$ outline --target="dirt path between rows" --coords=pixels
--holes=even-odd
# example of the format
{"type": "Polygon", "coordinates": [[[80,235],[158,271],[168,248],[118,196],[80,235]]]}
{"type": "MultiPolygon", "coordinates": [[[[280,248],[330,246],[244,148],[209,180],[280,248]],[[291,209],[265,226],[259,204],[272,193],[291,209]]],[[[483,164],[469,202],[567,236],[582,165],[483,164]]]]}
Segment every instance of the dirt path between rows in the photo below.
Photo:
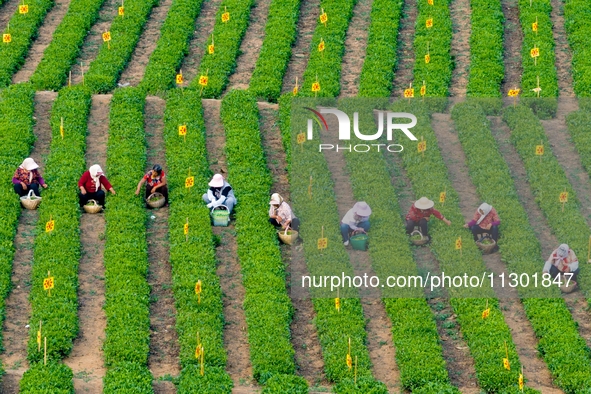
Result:
{"type": "MultiPolygon", "coordinates": [[[[360,289],[360,299],[366,320],[367,344],[370,359],[373,365],[372,369],[373,377],[387,385],[389,391],[393,392],[400,389],[400,373],[395,358],[395,350],[392,338],[392,324],[386,312],[379,290],[373,288],[368,290],[360,289]]],[[[342,218],[355,203],[350,179],[346,167],[346,163],[343,152],[329,152],[324,154],[333,183],[339,217],[342,218]]],[[[364,276],[362,275],[374,276],[371,258],[368,251],[358,251],[346,246],[355,275],[364,276]]],[[[323,133],[321,137],[322,143],[334,145],[338,143],[336,134],[323,133]]],[[[335,117],[330,117],[329,128],[338,128],[335,117]]]]}
{"type": "Polygon", "coordinates": [[[296,84],[296,77],[298,80],[298,85],[302,87],[302,82],[303,74],[306,68],[308,60],[310,56],[310,47],[313,34],[319,20],[320,10],[320,0],[301,0],[299,21],[297,27],[297,36],[295,44],[292,49],[292,55],[283,79],[282,93],[291,92],[296,84]]]}
{"type": "MultiPolygon", "coordinates": [[[[441,341],[443,357],[446,363],[447,370],[452,384],[465,394],[477,394],[481,393],[476,377],[474,362],[467,345],[463,338],[459,325],[456,320],[456,316],[450,304],[447,293],[434,293],[426,291],[428,303],[436,320],[438,335],[441,341]]],[[[399,160],[395,159],[395,155],[389,154],[386,161],[391,175],[391,182],[397,194],[401,212],[398,213],[404,218],[408,209],[415,201],[412,191],[412,186],[399,160]]],[[[420,274],[424,275],[427,271],[435,275],[441,273],[438,261],[428,247],[414,247],[412,253],[420,274]]]]}
{"type": "Polygon", "coordinates": [[[353,16],[348,28],[345,43],[345,52],[342,60],[340,85],[341,89],[339,97],[355,97],[358,93],[360,76],[366,54],[366,50],[368,38],[368,33],[371,20],[371,13],[373,0],[359,0],[355,6],[353,12],[353,16]]]}
{"type": "MultiPolygon", "coordinates": [[[[104,365],[102,346],[105,337],[106,317],[103,308],[105,301],[105,287],[104,280],[105,270],[103,260],[106,222],[103,213],[95,214],[82,213],[80,223],[80,235],[82,246],[82,255],[78,271],[78,299],[79,303],[78,314],[80,331],[74,342],[72,353],[63,362],[73,370],[74,376],[74,388],[77,393],[90,392],[98,393],[102,392],[103,384],[102,380],[106,372],[104,365]]],[[[98,163],[108,176],[109,170],[106,166],[109,114],[111,95],[93,95],[88,124],[88,131],[86,141],[86,168],[98,163]]]]}
{"type": "Polygon", "coordinates": [[[451,46],[451,55],[454,60],[455,66],[452,74],[452,78],[450,88],[450,96],[455,97],[466,97],[470,63],[470,57],[471,13],[470,0],[456,0],[451,2],[450,10],[453,30],[451,46]]]}
{"type": "Polygon", "coordinates": [[[395,75],[393,83],[392,97],[402,97],[404,88],[409,86],[413,79],[413,70],[415,62],[415,56],[413,47],[415,31],[415,24],[418,13],[417,6],[417,0],[404,0],[403,15],[401,19],[400,29],[398,37],[397,59],[395,75]]]}
{"type": "Polygon", "coordinates": [[[0,7],[0,29],[4,32],[10,20],[17,10],[20,0],[10,0],[0,7]]]}
{"type": "Polygon", "coordinates": [[[211,35],[214,28],[216,13],[222,0],[209,0],[203,1],[201,10],[197,18],[195,30],[192,38],[189,43],[188,54],[183,60],[181,68],[183,72],[184,86],[188,86],[196,75],[202,58],[205,53],[206,45],[211,42],[211,35]]]}
{"type": "MultiPolygon", "coordinates": [[[[216,259],[218,263],[217,274],[220,278],[220,283],[223,294],[223,312],[225,323],[223,336],[225,348],[228,356],[226,369],[233,381],[235,388],[248,389],[255,387],[250,359],[250,350],[247,335],[247,326],[243,304],[245,296],[245,290],[242,279],[241,268],[237,255],[237,248],[235,223],[233,220],[228,227],[212,227],[213,233],[220,238],[220,243],[216,250],[216,259]]],[[[225,149],[226,138],[220,117],[221,100],[202,100],[206,130],[206,143],[210,168],[213,173],[221,173],[225,178],[228,176],[225,149]]]]}
{"type": "Polygon", "coordinates": [[[244,37],[241,43],[240,50],[240,54],[237,59],[237,64],[236,68],[230,77],[226,92],[232,89],[248,89],[250,79],[254,70],[257,59],[265,37],[265,28],[268,16],[270,4],[272,0],[257,0],[256,4],[252,9],[250,15],[249,24],[244,37]]]}
{"type": "MultiPolygon", "coordinates": [[[[524,375],[528,380],[528,385],[545,393],[561,393],[561,391],[553,387],[551,374],[545,362],[538,356],[536,336],[530,323],[526,316],[524,308],[520,301],[516,288],[495,288],[495,292],[499,301],[499,306],[511,331],[513,342],[515,343],[520,362],[524,367],[524,375]]],[[[468,174],[468,169],[465,156],[457,134],[454,129],[453,122],[449,114],[432,114],[432,127],[437,137],[440,150],[446,153],[443,158],[449,173],[449,177],[460,198],[460,208],[467,223],[471,219],[476,209],[482,202],[479,197],[476,188],[468,174]]],[[[486,267],[497,275],[503,273],[508,277],[508,272],[505,265],[501,260],[501,256],[499,252],[482,256],[486,267]]]]}
{"type": "Polygon", "coordinates": [[[97,20],[90,30],[86,37],[80,53],[71,69],[72,77],[72,84],[80,84],[82,81],[82,67],[85,74],[88,71],[90,64],[97,56],[99,51],[103,44],[102,33],[109,31],[112,23],[118,12],[118,8],[121,4],[121,0],[105,0],[102,6],[97,20]]]}
{"type": "MultiPolygon", "coordinates": [[[[294,309],[294,316],[290,327],[291,333],[291,341],[295,351],[295,357],[299,375],[305,378],[311,387],[325,387],[329,392],[330,384],[326,380],[324,373],[324,361],[322,357],[322,351],[316,328],[313,322],[315,315],[314,308],[308,292],[303,293],[304,289],[297,290],[291,287],[291,281],[304,275],[309,275],[303,255],[302,243],[300,241],[292,246],[281,244],[282,258],[286,266],[287,278],[287,289],[290,295],[294,309]]],[[[277,106],[273,106],[259,103],[259,109],[261,116],[261,137],[267,160],[267,165],[273,177],[272,193],[279,193],[285,201],[291,204],[286,158],[282,143],[281,135],[277,124],[278,118],[277,106]]]]}
{"type": "Polygon", "coordinates": [[[157,42],[160,37],[160,32],[161,28],[164,23],[173,0],[161,0],[159,4],[152,9],[150,16],[144,27],[143,32],[135,48],[132,56],[121,76],[118,83],[123,84],[128,83],[132,86],[137,86],[143,78],[147,64],[152,53],[157,46],[157,42]]]}
{"type": "Polygon", "coordinates": [[[551,13],[552,27],[555,44],[554,52],[556,56],[555,64],[557,72],[559,92],[559,96],[564,97],[575,97],[573,86],[573,80],[571,72],[572,57],[572,53],[568,43],[565,29],[564,10],[564,0],[551,0],[552,9],[551,13]]]}
{"type": "MultiPolygon", "coordinates": [[[[172,382],[158,379],[167,376],[176,376],[180,375],[179,346],[178,336],[176,330],[176,311],[172,287],[172,275],[170,262],[168,228],[169,207],[149,211],[150,218],[147,223],[147,236],[149,267],[148,281],[151,287],[150,320],[151,333],[148,366],[154,377],[154,390],[156,394],[175,393],[177,388],[172,382]]],[[[152,168],[154,164],[160,164],[166,175],[167,171],[165,160],[165,146],[163,136],[164,125],[163,121],[165,105],[165,101],[157,97],[147,97],[146,102],[144,119],[147,147],[147,161],[146,172],[152,168]]]]}
{"type": "MultiPolygon", "coordinates": [[[[12,289],[6,300],[5,309],[6,313],[3,330],[3,345],[5,349],[0,357],[6,373],[2,378],[0,386],[0,392],[8,394],[19,392],[19,382],[23,374],[28,368],[27,356],[28,326],[31,310],[29,299],[31,274],[35,231],[39,215],[37,210],[32,211],[23,209],[20,216],[14,241],[15,253],[11,277],[12,289]]],[[[57,94],[52,92],[37,92],[35,96],[34,118],[36,122],[33,130],[36,140],[30,155],[39,165],[43,175],[45,168],[45,161],[50,149],[51,138],[50,111],[57,94]]]]}
{"type": "Polygon", "coordinates": [[[522,73],[521,52],[523,39],[523,35],[519,18],[518,0],[501,0],[502,8],[505,19],[504,28],[504,51],[503,55],[505,70],[504,80],[501,86],[501,92],[503,96],[512,88],[520,86],[522,73]]]}
{"type": "MultiPolygon", "coordinates": [[[[514,147],[509,141],[510,135],[510,130],[500,117],[491,117],[493,135],[497,141],[500,150],[511,171],[521,204],[525,209],[531,224],[538,240],[540,240],[542,252],[540,263],[541,264],[560,242],[551,231],[547,221],[541,210],[535,201],[535,199],[527,180],[527,174],[524,165],[514,147]]],[[[588,311],[588,306],[584,299],[577,297],[577,292],[565,296],[563,295],[568,307],[571,311],[573,318],[578,325],[579,332],[586,341],[587,345],[591,347],[591,318],[588,311]]]]}
{"type": "Polygon", "coordinates": [[[37,36],[28,52],[24,65],[20,69],[12,78],[12,83],[19,83],[28,81],[41,61],[45,50],[49,45],[52,40],[54,32],[66,14],[71,0],[56,0],[54,6],[47,14],[41,27],[39,28],[37,36]]]}

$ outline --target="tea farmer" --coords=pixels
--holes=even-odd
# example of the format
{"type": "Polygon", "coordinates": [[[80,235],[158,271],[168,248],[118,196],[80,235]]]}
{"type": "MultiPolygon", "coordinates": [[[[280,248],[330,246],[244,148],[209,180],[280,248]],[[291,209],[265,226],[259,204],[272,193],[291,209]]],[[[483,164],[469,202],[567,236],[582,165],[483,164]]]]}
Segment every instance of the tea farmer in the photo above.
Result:
{"type": "Polygon", "coordinates": [[[155,164],[151,170],[147,172],[139,182],[135,194],[140,195],[141,188],[144,183],[146,184],[145,193],[145,199],[147,200],[149,196],[157,192],[163,195],[165,199],[165,205],[168,201],[168,197],[167,180],[164,172],[162,168],[159,164],[155,164]]]}
{"type": "Polygon", "coordinates": [[[40,173],[38,164],[31,158],[26,158],[16,170],[12,179],[13,186],[16,193],[21,197],[28,195],[31,190],[33,191],[36,196],[40,196],[39,186],[46,188],[48,187],[40,173]]]}
{"type": "MultiPolygon", "coordinates": [[[[573,275],[570,280],[569,287],[577,285],[577,277],[580,269],[578,260],[573,250],[566,244],[562,244],[555,250],[554,250],[546,262],[543,268],[543,273],[549,273],[553,279],[560,274],[568,273],[572,273],[573,275]]],[[[567,277],[562,280],[566,281],[567,277]]]]}
{"type": "Polygon", "coordinates": [[[89,200],[96,200],[99,205],[104,206],[105,202],[105,192],[101,189],[103,187],[114,195],[116,194],[114,189],[105,176],[103,171],[99,165],[95,164],[89,168],[89,170],[85,171],[78,182],[78,186],[80,190],[79,197],[79,201],[81,207],[87,204],[89,200]]]}
{"type": "Polygon", "coordinates": [[[278,193],[275,193],[271,195],[269,214],[269,222],[273,225],[277,227],[282,227],[283,229],[290,228],[297,231],[299,228],[299,219],[295,217],[290,207],[278,193]]]}
{"type": "Polygon", "coordinates": [[[203,194],[203,200],[207,203],[207,207],[211,209],[222,205],[226,206],[230,214],[237,201],[232,188],[229,183],[225,180],[221,174],[215,174],[209,184],[209,188],[207,193],[203,194]]]}
{"type": "Polygon", "coordinates": [[[472,220],[463,226],[468,228],[472,231],[475,242],[478,240],[478,235],[485,233],[489,233],[494,241],[497,242],[499,233],[498,228],[500,224],[500,219],[495,209],[490,205],[486,203],[482,203],[476,211],[472,220]]]}
{"type": "Polygon", "coordinates": [[[350,234],[351,232],[360,231],[366,233],[370,228],[369,216],[371,215],[371,209],[367,203],[363,201],[356,203],[345,215],[342,220],[340,228],[344,245],[348,247],[350,234]]]}
{"type": "Polygon", "coordinates": [[[406,216],[406,230],[407,234],[411,234],[414,230],[414,226],[418,226],[423,236],[428,236],[428,221],[432,215],[446,223],[449,226],[452,222],[445,218],[438,210],[434,209],[434,202],[425,197],[422,197],[412,205],[406,216]]]}

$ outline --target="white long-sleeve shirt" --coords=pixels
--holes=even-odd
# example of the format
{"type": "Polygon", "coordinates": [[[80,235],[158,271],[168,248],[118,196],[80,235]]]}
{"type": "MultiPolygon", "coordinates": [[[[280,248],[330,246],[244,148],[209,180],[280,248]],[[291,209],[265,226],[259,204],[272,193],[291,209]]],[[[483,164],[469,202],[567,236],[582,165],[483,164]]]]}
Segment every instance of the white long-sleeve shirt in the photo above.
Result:
{"type": "Polygon", "coordinates": [[[369,216],[360,216],[355,214],[354,208],[352,208],[346,213],[341,222],[348,225],[353,230],[357,230],[358,228],[358,224],[362,222],[369,220],[369,216]]]}

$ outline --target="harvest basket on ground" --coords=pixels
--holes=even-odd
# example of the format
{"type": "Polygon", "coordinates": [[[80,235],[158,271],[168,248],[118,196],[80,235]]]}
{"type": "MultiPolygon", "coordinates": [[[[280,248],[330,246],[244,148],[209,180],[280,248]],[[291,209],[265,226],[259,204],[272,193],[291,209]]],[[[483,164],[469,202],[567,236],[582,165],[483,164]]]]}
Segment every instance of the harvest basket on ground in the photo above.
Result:
{"type": "Polygon", "coordinates": [[[414,230],[410,235],[410,240],[413,244],[418,246],[426,244],[429,240],[429,236],[423,236],[423,234],[418,230],[414,230]]]}
{"type": "Polygon", "coordinates": [[[291,245],[297,240],[299,233],[296,231],[291,229],[288,229],[284,230],[278,230],[277,232],[280,239],[284,244],[291,245]]]}
{"type": "Polygon", "coordinates": [[[33,190],[30,190],[27,196],[20,197],[21,204],[22,204],[24,208],[31,210],[35,210],[38,207],[42,200],[42,198],[34,194],[33,190]]]}
{"type": "Polygon", "coordinates": [[[230,214],[226,206],[222,205],[219,206],[214,208],[213,208],[210,215],[211,215],[214,227],[215,226],[228,226],[230,220],[229,216],[230,214]]]}
{"type": "Polygon", "coordinates": [[[350,244],[354,250],[361,250],[363,251],[367,249],[368,235],[364,233],[356,233],[351,236],[349,240],[350,240],[350,244]]]}
{"type": "Polygon", "coordinates": [[[102,210],[102,206],[98,204],[99,203],[95,200],[89,200],[83,207],[86,213],[95,214],[101,211],[102,210]]]}
{"type": "Polygon", "coordinates": [[[476,246],[477,244],[478,248],[482,250],[483,254],[489,254],[494,252],[497,245],[495,241],[488,234],[476,241],[476,246]]]}
{"type": "Polygon", "coordinates": [[[165,200],[164,196],[160,193],[156,192],[157,193],[152,193],[146,200],[147,204],[152,208],[159,208],[165,205],[165,200]]]}

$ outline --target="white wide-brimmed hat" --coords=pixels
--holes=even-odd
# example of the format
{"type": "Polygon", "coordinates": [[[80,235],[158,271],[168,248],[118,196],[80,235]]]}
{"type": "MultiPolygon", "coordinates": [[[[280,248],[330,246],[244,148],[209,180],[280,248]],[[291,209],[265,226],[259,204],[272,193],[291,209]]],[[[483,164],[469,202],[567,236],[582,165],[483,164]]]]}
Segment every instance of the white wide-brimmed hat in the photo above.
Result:
{"type": "Polygon", "coordinates": [[[434,202],[425,197],[422,197],[414,203],[414,206],[419,209],[426,210],[431,208],[434,206],[434,202]]]}
{"type": "Polygon", "coordinates": [[[224,179],[222,175],[220,174],[215,174],[212,179],[209,183],[209,186],[214,187],[222,187],[224,184],[224,179]]]}
{"type": "Polygon", "coordinates": [[[353,208],[355,213],[360,216],[370,216],[372,211],[368,204],[364,201],[362,201],[356,203],[353,208]]]}
{"type": "Polygon", "coordinates": [[[271,197],[271,199],[269,203],[271,205],[279,205],[281,204],[283,200],[281,196],[277,193],[273,193],[271,197]]]}

